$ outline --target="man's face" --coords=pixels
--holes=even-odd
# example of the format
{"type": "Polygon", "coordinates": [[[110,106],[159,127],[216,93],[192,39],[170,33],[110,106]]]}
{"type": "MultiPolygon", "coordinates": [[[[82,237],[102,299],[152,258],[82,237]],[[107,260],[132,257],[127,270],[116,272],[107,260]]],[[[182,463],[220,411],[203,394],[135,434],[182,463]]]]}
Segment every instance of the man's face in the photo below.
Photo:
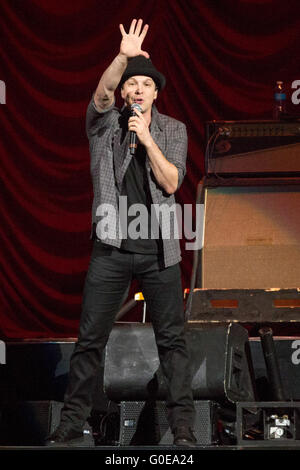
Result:
{"type": "Polygon", "coordinates": [[[125,102],[126,106],[131,107],[132,103],[136,103],[140,105],[144,114],[151,112],[152,105],[154,101],[157,97],[157,90],[156,85],[152,78],[145,76],[134,76],[125,81],[121,90],[121,96],[125,102]]]}

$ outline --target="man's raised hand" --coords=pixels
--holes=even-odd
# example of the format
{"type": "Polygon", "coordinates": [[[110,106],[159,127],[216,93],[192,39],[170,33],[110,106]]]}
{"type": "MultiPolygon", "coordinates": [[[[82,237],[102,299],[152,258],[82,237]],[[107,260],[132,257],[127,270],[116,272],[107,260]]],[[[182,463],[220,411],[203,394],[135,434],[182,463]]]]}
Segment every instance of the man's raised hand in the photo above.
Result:
{"type": "Polygon", "coordinates": [[[147,33],[149,28],[148,24],[145,24],[142,29],[143,23],[142,19],[137,20],[133,19],[131,23],[130,28],[128,34],[126,32],[122,23],[119,25],[122,36],[122,39],[120,47],[120,54],[124,55],[128,58],[137,56],[142,55],[149,59],[149,54],[141,49],[142,44],[147,33]]]}

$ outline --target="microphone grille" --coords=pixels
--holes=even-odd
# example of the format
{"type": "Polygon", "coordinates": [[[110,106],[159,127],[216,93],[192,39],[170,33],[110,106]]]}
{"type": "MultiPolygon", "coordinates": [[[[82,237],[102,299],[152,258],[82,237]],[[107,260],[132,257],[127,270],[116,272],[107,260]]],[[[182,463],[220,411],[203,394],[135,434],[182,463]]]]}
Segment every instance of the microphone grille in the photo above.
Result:
{"type": "Polygon", "coordinates": [[[133,111],[137,110],[141,112],[142,112],[142,110],[141,106],[137,103],[133,103],[131,106],[131,111],[135,112],[133,111]]]}

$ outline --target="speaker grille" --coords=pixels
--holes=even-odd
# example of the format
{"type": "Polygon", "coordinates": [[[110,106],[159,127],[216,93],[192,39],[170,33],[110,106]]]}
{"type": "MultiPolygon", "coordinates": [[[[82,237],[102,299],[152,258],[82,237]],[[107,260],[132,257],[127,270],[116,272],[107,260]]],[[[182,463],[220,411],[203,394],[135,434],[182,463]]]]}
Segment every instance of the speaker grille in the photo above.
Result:
{"type": "Polygon", "coordinates": [[[205,201],[204,244],[202,251],[202,265],[198,269],[197,287],[209,289],[257,289],[280,288],[297,288],[299,284],[300,272],[300,244],[299,240],[300,228],[300,185],[287,185],[274,186],[239,186],[206,188],[205,201]]]}
{"type": "MultiPolygon", "coordinates": [[[[119,445],[123,446],[136,445],[173,445],[173,436],[167,420],[167,412],[165,402],[162,401],[149,403],[141,401],[131,402],[128,401],[120,403],[120,428],[119,445]]],[[[217,404],[210,400],[205,400],[201,401],[195,401],[195,405],[196,413],[194,430],[198,445],[210,445],[217,442],[217,404]]]]}

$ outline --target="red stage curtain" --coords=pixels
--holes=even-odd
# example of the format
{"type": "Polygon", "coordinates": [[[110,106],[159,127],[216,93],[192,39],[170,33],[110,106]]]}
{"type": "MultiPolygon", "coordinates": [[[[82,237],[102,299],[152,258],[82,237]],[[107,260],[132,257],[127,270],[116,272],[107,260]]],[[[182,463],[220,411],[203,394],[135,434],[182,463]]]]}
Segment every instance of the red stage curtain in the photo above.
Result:
{"type": "MultiPolygon", "coordinates": [[[[0,336],[4,338],[71,337],[77,334],[83,284],[91,248],[89,237],[92,193],[89,165],[88,142],[85,135],[85,110],[102,72],[118,52],[120,40],[119,23],[129,24],[132,17],[141,17],[151,26],[144,44],[156,66],[167,76],[167,86],[157,101],[159,110],[187,123],[189,138],[188,173],[176,199],[182,204],[195,202],[197,184],[203,174],[204,122],[213,119],[251,119],[271,117],[273,85],[280,78],[289,86],[292,80],[299,79],[299,45],[300,17],[299,1],[245,0],[210,1],[206,0],[127,0],[3,0],[0,4],[1,38],[0,80],[6,83],[6,104],[0,104],[1,202],[1,261],[0,336]]],[[[184,288],[189,286],[192,264],[193,252],[184,251],[182,267],[184,288]]]]}

